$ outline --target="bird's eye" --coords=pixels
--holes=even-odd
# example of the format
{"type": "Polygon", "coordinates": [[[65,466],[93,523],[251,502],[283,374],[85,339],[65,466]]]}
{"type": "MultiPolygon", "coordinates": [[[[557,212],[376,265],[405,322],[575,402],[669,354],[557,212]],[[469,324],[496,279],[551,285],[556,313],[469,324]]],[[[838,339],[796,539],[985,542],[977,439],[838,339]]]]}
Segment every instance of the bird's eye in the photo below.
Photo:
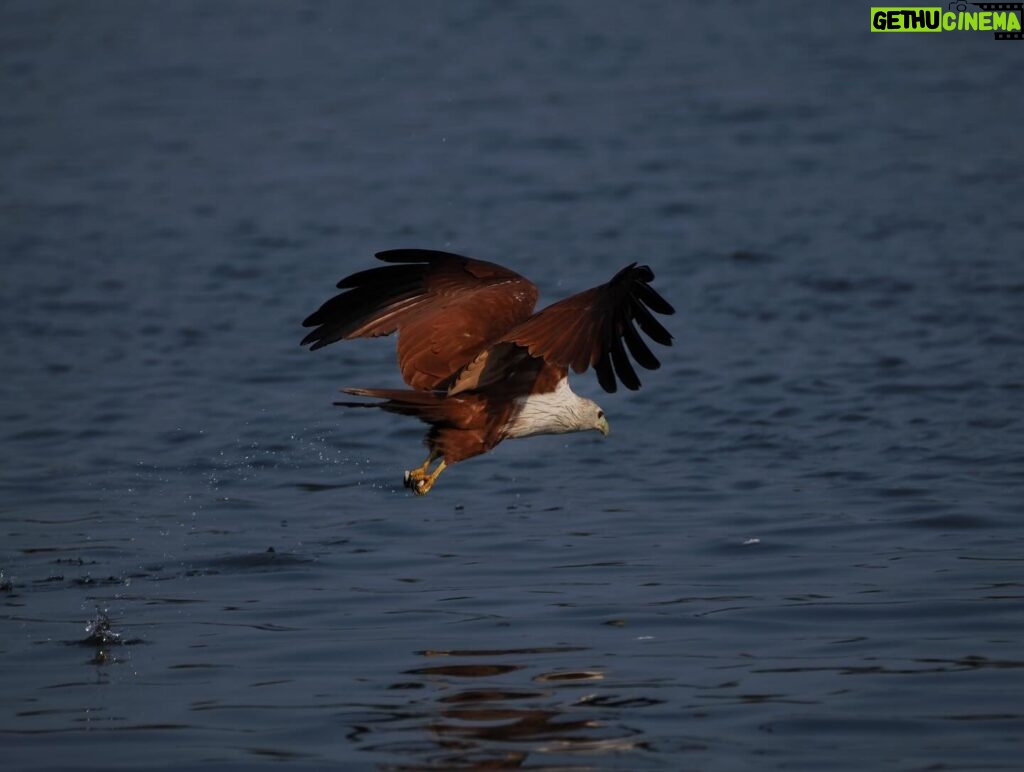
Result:
{"type": "Polygon", "coordinates": [[[603,410],[599,410],[597,414],[598,418],[604,418],[604,414],[603,410]]]}

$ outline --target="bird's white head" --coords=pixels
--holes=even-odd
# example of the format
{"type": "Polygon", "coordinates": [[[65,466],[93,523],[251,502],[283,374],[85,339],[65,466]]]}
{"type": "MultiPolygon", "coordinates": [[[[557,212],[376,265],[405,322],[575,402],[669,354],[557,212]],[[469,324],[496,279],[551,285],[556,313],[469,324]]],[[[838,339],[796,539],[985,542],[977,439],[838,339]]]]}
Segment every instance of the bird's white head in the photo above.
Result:
{"type": "Polygon", "coordinates": [[[610,429],[607,419],[603,410],[596,402],[585,398],[582,400],[583,408],[581,417],[583,430],[592,429],[601,432],[603,436],[608,436],[610,429]]]}

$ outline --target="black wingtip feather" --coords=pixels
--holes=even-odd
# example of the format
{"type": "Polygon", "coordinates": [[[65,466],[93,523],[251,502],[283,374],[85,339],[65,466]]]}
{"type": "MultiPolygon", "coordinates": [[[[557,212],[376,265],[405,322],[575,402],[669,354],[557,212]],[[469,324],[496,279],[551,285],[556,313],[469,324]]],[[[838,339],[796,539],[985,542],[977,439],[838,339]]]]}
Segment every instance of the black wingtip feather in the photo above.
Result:
{"type": "Polygon", "coordinates": [[[388,266],[357,272],[341,280],[337,286],[345,290],[326,301],[302,322],[303,327],[317,327],[303,339],[301,345],[314,344],[310,350],[316,350],[336,341],[344,339],[376,316],[384,309],[414,297],[422,290],[423,270],[418,266],[388,266]]]}
{"type": "Polygon", "coordinates": [[[649,370],[657,370],[660,366],[660,362],[643,340],[633,325],[631,319],[623,325],[623,337],[629,352],[639,365],[649,370]]]}
{"type": "Polygon", "coordinates": [[[442,258],[449,258],[464,259],[463,256],[448,252],[437,250],[410,248],[402,248],[398,249],[386,250],[375,253],[375,257],[383,262],[396,263],[430,263],[442,258]]]}
{"type": "Polygon", "coordinates": [[[617,384],[610,360],[609,355],[605,352],[594,366],[597,376],[599,384],[607,393],[614,393],[617,391],[617,384]]]}
{"type": "Polygon", "coordinates": [[[426,266],[392,265],[362,270],[352,274],[340,280],[336,286],[341,289],[355,288],[370,285],[385,285],[393,291],[410,288],[418,285],[422,279],[426,266]]]}
{"type": "Polygon", "coordinates": [[[666,301],[663,297],[647,284],[639,281],[635,286],[636,294],[637,298],[642,301],[645,305],[655,312],[666,315],[673,315],[675,311],[674,307],[666,301]]]}
{"type": "Polygon", "coordinates": [[[627,389],[634,391],[640,388],[641,383],[624,349],[620,338],[616,337],[612,340],[611,351],[611,357],[615,372],[618,378],[627,389]]]}
{"type": "Polygon", "coordinates": [[[665,346],[671,346],[673,337],[665,328],[642,303],[638,303],[633,306],[633,312],[634,318],[644,333],[653,340],[658,343],[665,346]]]}

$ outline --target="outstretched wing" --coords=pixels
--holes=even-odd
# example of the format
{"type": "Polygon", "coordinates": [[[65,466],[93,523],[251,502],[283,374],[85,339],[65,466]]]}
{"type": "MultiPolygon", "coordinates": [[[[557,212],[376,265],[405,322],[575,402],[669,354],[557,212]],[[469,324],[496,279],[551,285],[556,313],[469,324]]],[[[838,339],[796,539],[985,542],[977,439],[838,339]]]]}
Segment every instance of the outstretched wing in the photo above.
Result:
{"type": "Polygon", "coordinates": [[[549,306],[512,329],[500,340],[524,347],[531,356],[581,373],[593,365],[601,386],[608,392],[617,391],[617,379],[629,390],[639,389],[640,381],[630,361],[629,355],[641,366],[652,371],[661,365],[633,324],[658,344],[670,346],[673,338],[652,313],[673,314],[675,309],[649,285],[655,276],[649,267],[634,263],[619,272],[607,283],[570,297],[549,306]]]}
{"type": "Polygon", "coordinates": [[[403,378],[413,389],[430,390],[442,387],[481,351],[531,315],[537,298],[537,288],[522,276],[497,264],[439,251],[401,248],[377,253],[377,259],[394,265],[361,271],[342,279],[337,286],[345,291],[328,300],[302,323],[305,327],[316,327],[301,342],[315,350],[339,340],[387,335],[398,331],[398,361],[403,378]]]}

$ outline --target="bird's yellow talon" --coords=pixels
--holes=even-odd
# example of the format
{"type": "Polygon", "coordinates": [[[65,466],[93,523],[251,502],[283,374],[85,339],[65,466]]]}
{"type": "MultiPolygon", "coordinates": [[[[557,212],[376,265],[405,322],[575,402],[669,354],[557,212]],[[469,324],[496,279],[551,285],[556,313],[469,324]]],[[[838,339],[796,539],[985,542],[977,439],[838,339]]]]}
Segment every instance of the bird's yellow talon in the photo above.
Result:
{"type": "Polygon", "coordinates": [[[405,485],[411,489],[415,495],[426,495],[431,489],[435,482],[447,465],[444,459],[440,462],[433,472],[428,475],[427,470],[434,457],[430,457],[423,467],[405,472],[405,485]]]}
{"type": "Polygon", "coordinates": [[[434,453],[431,454],[421,467],[411,470],[404,471],[404,485],[409,488],[415,489],[419,483],[423,481],[427,476],[429,467],[436,457],[434,453]]]}

